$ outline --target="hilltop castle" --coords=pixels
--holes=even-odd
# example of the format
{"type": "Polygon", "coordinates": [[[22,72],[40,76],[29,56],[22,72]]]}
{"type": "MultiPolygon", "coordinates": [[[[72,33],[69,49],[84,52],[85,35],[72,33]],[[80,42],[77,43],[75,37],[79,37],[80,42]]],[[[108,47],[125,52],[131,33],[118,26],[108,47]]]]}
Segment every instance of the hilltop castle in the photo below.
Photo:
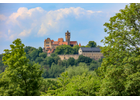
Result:
{"type": "MultiPolygon", "coordinates": [[[[86,48],[88,47],[84,48],[86,47],[81,47],[81,45],[79,42],[79,47],[80,47],[78,51],[78,54],[68,55],[69,54],[65,55],[58,55],[62,61],[63,60],[65,59],[66,60],[70,58],[71,57],[75,58],[73,59],[79,59],[77,58],[81,55],[88,57],[92,58],[90,59],[99,60],[101,58],[103,58],[103,54],[99,51],[101,51],[99,47],[94,47],[90,48],[92,47],[86,48]]],[[[76,45],[78,45],[77,41],[70,41],[70,32],[67,31],[65,34],[65,39],[66,41],[63,40],[63,38],[58,38],[58,41],[51,40],[50,38],[45,39],[44,41],[44,45],[43,52],[47,52],[48,57],[51,53],[53,53],[57,46],[64,45],[64,44],[66,45],[70,45],[72,47],[76,45]]]]}
{"type": "MultiPolygon", "coordinates": [[[[45,39],[44,41],[44,45],[43,52],[47,52],[47,54],[49,54],[53,53],[57,46],[64,45],[65,44],[66,45],[70,45],[72,47],[76,45],[78,45],[77,41],[70,41],[70,33],[68,30],[65,34],[65,37],[66,41],[63,40],[63,38],[58,38],[58,41],[51,40],[50,38],[45,39]]],[[[80,46],[81,46],[80,42],[79,45],[80,46]]]]}

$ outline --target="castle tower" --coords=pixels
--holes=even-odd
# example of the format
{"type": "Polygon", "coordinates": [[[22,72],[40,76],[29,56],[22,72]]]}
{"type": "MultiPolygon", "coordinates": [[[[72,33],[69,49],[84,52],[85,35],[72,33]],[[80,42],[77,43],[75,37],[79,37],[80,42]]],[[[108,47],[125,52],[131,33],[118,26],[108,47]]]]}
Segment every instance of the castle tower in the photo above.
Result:
{"type": "Polygon", "coordinates": [[[67,41],[69,46],[70,44],[70,32],[68,30],[65,34],[66,43],[67,41]]]}

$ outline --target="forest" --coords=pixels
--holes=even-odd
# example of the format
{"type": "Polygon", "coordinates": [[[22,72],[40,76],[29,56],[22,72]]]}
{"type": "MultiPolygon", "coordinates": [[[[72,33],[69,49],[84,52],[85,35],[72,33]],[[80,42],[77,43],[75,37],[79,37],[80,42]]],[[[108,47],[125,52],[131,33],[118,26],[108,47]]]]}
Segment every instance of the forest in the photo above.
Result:
{"type": "MultiPolygon", "coordinates": [[[[78,66],[80,62],[81,63],[85,63],[88,66],[89,70],[93,71],[96,67],[96,69],[101,66],[102,59],[99,59],[99,61],[96,61],[88,57],[86,57],[82,55],[80,55],[78,59],[75,59],[71,57],[67,60],[61,60],[58,55],[59,54],[78,54],[79,46],[77,45],[73,47],[72,47],[68,45],[62,45],[58,47],[57,48],[54,53],[53,53],[49,56],[47,58],[47,53],[42,51],[44,50],[40,47],[37,49],[33,47],[29,46],[24,47],[24,51],[26,54],[27,59],[29,59],[30,63],[38,63],[41,67],[43,70],[43,72],[42,77],[45,78],[56,78],[60,76],[60,74],[70,67],[78,66]]],[[[0,73],[4,72],[4,71],[7,66],[5,65],[4,64],[2,60],[3,54],[0,54],[0,73]]],[[[87,45],[91,44],[95,44],[97,43],[93,41],[89,41],[89,43],[87,45]]],[[[89,47],[96,47],[96,45],[91,45],[91,46],[87,46],[89,47]]],[[[88,47],[86,46],[84,46],[86,47],[88,47]]]]}
{"type": "MultiPolygon", "coordinates": [[[[80,55],[78,59],[70,58],[67,60],[62,60],[56,55],[61,54],[77,54],[78,52],[79,46],[70,47],[65,45],[57,47],[54,53],[51,54],[51,56],[47,56],[45,52],[43,52],[41,47],[37,48],[39,49],[29,46],[25,46],[19,38],[13,41],[10,46],[11,50],[5,49],[5,53],[0,54],[0,95],[3,96],[140,96],[140,35],[140,3],[133,3],[128,5],[118,13],[114,16],[110,18],[109,22],[104,24],[105,28],[104,31],[109,35],[100,41],[104,43],[104,46],[99,46],[104,56],[104,58],[97,61],[84,56],[80,55]]],[[[98,47],[94,41],[90,41],[87,45],[81,47],[98,47]]]]}

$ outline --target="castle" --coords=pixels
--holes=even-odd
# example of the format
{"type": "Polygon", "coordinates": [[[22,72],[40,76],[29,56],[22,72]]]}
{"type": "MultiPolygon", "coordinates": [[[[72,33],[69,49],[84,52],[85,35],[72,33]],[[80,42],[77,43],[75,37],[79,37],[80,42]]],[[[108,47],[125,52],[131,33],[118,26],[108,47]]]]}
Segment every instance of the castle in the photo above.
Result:
{"type": "MultiPolygon", "coordinates": [[[[77,41],[70,41],[70,33],[68,30],[65,34],[65,37],[66,41],[63,40],[63,38],[58,38],[58,41],[51,40],[50,38],[45,39],[44,41],[44,45],[43,52],[47,52],[48,55],[52,53],[53,53],[57,46],[64,45],[65,44],[66,45],[70,45],[72,47],[76,45],[78,45],[77,41]]],[[[80,46],[81,46],[80,42],[79,45],[80,46]]]]}
{"type": "MultiPolygon", "coordinates": [[[[62,61],[63,60],[65,59],[66,60],[70,58],[71,57],[75,58],[73,59],[78,59],[79,55],[83,55],[84,56],[92,58],[90,59],[99,60],[101,58],[103,58],[103,54],[99,51],[101,51],[99,47],[91,47],[89,48],[85,47],[81,47],[81,45],[79,42],[79,47],[80,47],[78,51],[78,54],[72,55],[58,55],[62,61]]],[[[51,53],[53,53],[57,46],[64,45],[64,44],[66,45],[70,45],[72,47],[76,45],[78,45],[77,41],[70,41],[70,32],[67,31],[65,34],[65,37],[66,41],[63,40],[63,38],[58,38],[58,41],[51,40],[50,38],[45,39],[44,41],[44,45],[43,52],[47,52],[48,57],[51,53]]]]}

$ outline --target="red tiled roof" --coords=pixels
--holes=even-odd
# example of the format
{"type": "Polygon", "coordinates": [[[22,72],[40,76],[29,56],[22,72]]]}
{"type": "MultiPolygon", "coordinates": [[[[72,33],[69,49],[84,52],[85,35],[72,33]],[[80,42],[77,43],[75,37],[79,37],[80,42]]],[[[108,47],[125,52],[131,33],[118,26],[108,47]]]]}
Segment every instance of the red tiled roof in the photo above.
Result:
{"type": "Polygon", "coordinates": [[[81,47],[81,43],[79,43],[79,47],[81,47]]]}
{"type": "Polygon", "coordinates": [[[54,49],[53,49],[49,52],[52,53],[53,53],[54,49]]]}
{"type": "Polygon", "coordinates": [[[50,49],[49,51],[48,49],[47,53],[51,53],[50,49]]]}
{"type": "Polygon", "coordinates": [[[77,41],[70,41],[70,44],[77,44],[77,41]]]}
{"type": "Polygon", "coordinates": [[[55,41],[51,44],[54,45],[58,44],[58,41],[55,41]]]}
{"type": "Polygon", "coordinates": [[[65,44],[68,45],[68,43],[66,42],[59,42],[59,45],[65,44]]]}

